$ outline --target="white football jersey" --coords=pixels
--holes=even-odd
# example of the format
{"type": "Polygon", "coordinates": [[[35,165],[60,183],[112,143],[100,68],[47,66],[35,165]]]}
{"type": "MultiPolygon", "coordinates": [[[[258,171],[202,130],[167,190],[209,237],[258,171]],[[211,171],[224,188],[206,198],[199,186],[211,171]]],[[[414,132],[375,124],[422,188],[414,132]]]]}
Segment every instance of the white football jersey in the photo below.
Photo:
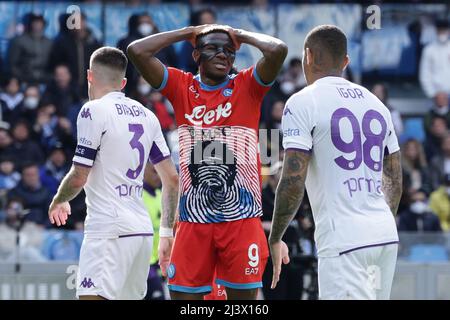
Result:
{"type": "Polygon", "coordinates": [[[141,234],[149,235],[153,233],[151,221],[142,201],[144,171],[148,160],[155,164],[170,156],[169,150],[162,134],[159,122],[155,115],[138,102],[126,97],[122,92],[111,92],[101,98],[87,102],[80,110],[77,121],[77,135],[78,143],[73,161],[77,165],[92,167],[85,186],[87,210],[87,217],[85,221],[85,234],[89,237],[113,237],[141,234]]]}
{"type": "Polygon", "coordinates": [[[330,76],[322,78],[294,95],[287,101],[282,120],[283,140],[284,149],[299,149],[306,152],[312,152],[306,180],[306,188],[312,208],[316,228],[315,237],[319,257],[335,256],[359,248],[396,242],[398,238],[395,220],[384,198],[382,187],[383,156],[399,151],[399,146],[389,111],[383,103],[365,88],[350,82],[343,78],[330,76]]]}

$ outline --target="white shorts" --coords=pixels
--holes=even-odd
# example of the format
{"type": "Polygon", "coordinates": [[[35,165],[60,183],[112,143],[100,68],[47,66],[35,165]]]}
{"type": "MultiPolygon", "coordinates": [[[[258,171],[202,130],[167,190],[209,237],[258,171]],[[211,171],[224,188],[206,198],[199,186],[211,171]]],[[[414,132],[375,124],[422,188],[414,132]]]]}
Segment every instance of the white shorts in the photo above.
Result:
{"type": "Polygon", "coordinates": [[[153,236],[130,236],[113,239],[100,239],[84,238],[81,248],[79,265],[77,277],[77,289],[76,294],[77,298],[83,295],[97,295],[110,300],[118,299],[129,300],[138,300],[144,298],[147,290],[147,280],[152,252],[153,236]]]}
{"type": "Polygon", "coordinates": [[[329,257],[319,258],[318,270],[319,292],[319,299],[342,300],[348,299],[361,300],[388,300],[390,297],[391,288],[396,265],[398,245],[396,244],[385,245],[358,249],[341,255],[336,257],[329,257]]]}

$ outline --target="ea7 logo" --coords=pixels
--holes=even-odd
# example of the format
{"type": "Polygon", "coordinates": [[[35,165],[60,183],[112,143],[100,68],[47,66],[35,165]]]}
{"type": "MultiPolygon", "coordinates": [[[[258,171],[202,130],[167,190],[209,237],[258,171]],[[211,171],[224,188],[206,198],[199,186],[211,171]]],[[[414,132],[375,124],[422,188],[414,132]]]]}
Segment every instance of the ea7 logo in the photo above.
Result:
{"type": "Polygon", "coordinates": [[[81,118],[90,118],[88,119],[92,120],[91,114],[89,108],[86,108],[82,110],[81,114],[81,118]]]}

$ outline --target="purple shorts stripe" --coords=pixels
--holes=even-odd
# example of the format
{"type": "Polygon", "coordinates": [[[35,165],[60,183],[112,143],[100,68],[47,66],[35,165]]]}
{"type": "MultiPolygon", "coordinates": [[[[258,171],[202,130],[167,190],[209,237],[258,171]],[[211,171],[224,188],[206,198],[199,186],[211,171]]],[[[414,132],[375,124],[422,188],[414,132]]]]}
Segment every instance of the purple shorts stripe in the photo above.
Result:
{"type": "Polygon", "coordinates": [[[75,155],[77,156],[91,160],[95,160],[96,155],[97,151],[98,150],[90,148],[83,146],[77,145],[76,149],[75,150],[75,155]]]}
{"type": "Polygon", "coordinates": [[[297,151],[309,154],[313,153],[312,152],[312,150],[310,150],[312,149],[308,150],[297,148],[288,148],[284,151],[292,150],[290,151],[297,151]]]}
{"type": "Polygon", "coordinates": [[[399,241],[392,241],[390,242],[382,243],[369,245],[353,248],[339,253],[339,255],[341,255],[349,253],[356,250],[373,247],[382,246],[386,245],[395,244],[399,243],[399,241]]]}
{"type": "Polygon", "coordinates": [[[153,236],[153,233],[138,233],[136,234],[120,235],[119,238],[133,237],[142,236],[153,236]]]}
{"type": "Polygon", "coordinates": [[[73,164],[84,167],[88,168],[92,168],[92,166],[88,165],[75,161],[73,161],[73,164]]]}

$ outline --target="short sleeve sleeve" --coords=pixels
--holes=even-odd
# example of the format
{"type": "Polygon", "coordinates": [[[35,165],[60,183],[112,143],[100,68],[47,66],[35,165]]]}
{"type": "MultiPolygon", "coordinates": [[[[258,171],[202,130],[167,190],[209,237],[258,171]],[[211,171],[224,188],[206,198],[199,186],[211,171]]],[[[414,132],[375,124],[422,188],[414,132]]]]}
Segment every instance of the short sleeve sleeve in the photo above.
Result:
{"type": "Polygon", "coordinates": [[[106,123],[106,113],[102,110],[101,106],[94,105],[92,102],[87,102],[81,109],[78,115],[77,122],[77,145],[73,161],[76,164],[89,167],[92,167],[96,157],[97,151],[100,146],[101,137],[105,133],[106,123]]]}
{"type": "Polygon", "coordinates": [[[312,136],[315,125],[314,115],[313,115],[311,106],[307,103],[306,99],[301,99],[299,95],[295,95],[288,100],[283,112],[282,123],[283,143],[283,147],[285,150],[290,149],[295,149],[310,152],[313,147],[313,138],[312,136]]]}
{"type": "Polygon", "coordinates": [[[170,158],[170,151],[168,147],[162,132],[160,124],[156,117],[152,113],[151,122],[152,120],[151,126],[155,133],[155,134],[150,151],[149,158],[149,162],[155,165],[165,159],[170,158]]]}
{"type": "Polygon", "coordinates": [[[388,119],[386,142],[385,152],[385,156],[396,152],[400,150],[400,149],[397,137],[395,132],[393,123],[392,118],[390,113],[388,113],[387,121],[388,119]]]}
{"type": "Polygon", "coordinates": [[[173,105],[175,105],[174,101],[176,101],[178,96],[184,90],[180,90],[180,87],[187,82],[188,77],[192,77],[192,74],[183,71],[176,68],[168,67],[164,66],[164,75],[163,80],[159,88],[154,88],[162,93],[161,94],[171,101],[173,105]]]}
{"type": "Polygon", "coordinates": [[[256,65],[253,66],[247,69],[245,69],[241,71],[243,79],[248,85],[249,89],[249,92],[257,99],[258,99],[262,100],[264,96],[271,88],[271,87],[275,81],[271,83],[267,84],[263,83],[258,74],[257,75],[256,65]]]}

